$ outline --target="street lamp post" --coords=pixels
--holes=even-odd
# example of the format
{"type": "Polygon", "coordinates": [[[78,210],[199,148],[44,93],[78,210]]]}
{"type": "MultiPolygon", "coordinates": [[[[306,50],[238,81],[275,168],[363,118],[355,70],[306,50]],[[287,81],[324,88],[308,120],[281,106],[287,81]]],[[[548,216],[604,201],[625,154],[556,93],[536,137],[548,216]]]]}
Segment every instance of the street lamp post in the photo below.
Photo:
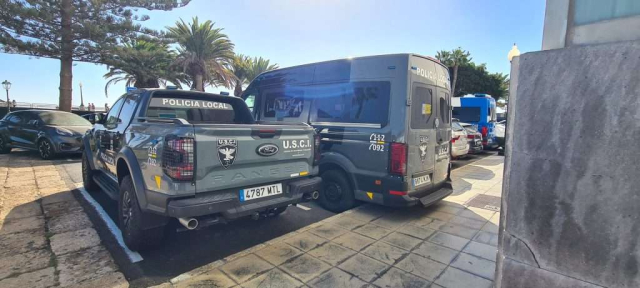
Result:
{"type": "Polygon", "coordinates": [[[80,111],[84,111],[85,109],[85,107],[83,101],[83,100],[82,83],[81,82],[79,83],[81,100],[80,108],[79,106],[80,111]]]}
{"type": "Polygon", "coordinates": [[[7,112],[10,112],[10,107],[9,94],[9,90],[11,87],[11,82],[8,81],[8,80],[4,80],[6,81],[2,82],[3,87],[6,91],[6,98],[7,112]]]}
{"type": "MultiPolygon", "coordinates": [[[[518,57],[520,56],[520,52],[515,42],[511,49],[508,53],[507,57],[510,63],[511,63],[510,67],[510,71],[511,71],[510,75],[513,75],[513,58],[518,57]]],[[[508,131],[507,127],[509,124],[509,120],[505,124],[505,138],[504,145],[503,149],[499,152],[500,155],[504,155],[506,149],[507,143],[507,139],[506,139],[508,131]]],[[[507,97],[506,106],[507,110],[506,114],[508,119],[509,111],[513,109],[509,109],[508,103],[508,99],[507,97]]],[[[513,91],[511,87],[513,83],[512,79],[510,79],[509,84],[510,85],[509,90],[509,94],[513,91]]]]}

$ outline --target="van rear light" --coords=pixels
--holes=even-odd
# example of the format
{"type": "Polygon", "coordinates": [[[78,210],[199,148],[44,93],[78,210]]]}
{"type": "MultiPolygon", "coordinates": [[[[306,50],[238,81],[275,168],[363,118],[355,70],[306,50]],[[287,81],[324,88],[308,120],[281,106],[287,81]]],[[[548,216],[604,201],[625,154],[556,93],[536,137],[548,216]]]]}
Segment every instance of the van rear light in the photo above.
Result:
{"type": "Polygon", "coordinates": [[[192,181],[194,178],[195,165],[194,161],[195,141],[193,138],[172,136],[167,136],[165,139],[165,144],[162,155],[162,165],[164,173],[172,179],[180,181],[192,181]]]}
{"type": "Polygon", "coordinates": [[[316,134],[314,136],[314,166],[317,165],[321,158],[321,154],[320,147],[321,143],[320,139],[320,135],[316,134]]]}
{"type": "Polygon", "coordinates": [[[471,139],[475,139],[475,135],[474,134],[470,134],[466,136],[468,137],[466,138],[471,139]]]}
{"type": "Polygon", "coordinates": [[[402,143],[391,143],[390,164],[390,173],[393,174],[402,176],[406,175],[407,163],[407,148],[406,144],[402,143]]]}

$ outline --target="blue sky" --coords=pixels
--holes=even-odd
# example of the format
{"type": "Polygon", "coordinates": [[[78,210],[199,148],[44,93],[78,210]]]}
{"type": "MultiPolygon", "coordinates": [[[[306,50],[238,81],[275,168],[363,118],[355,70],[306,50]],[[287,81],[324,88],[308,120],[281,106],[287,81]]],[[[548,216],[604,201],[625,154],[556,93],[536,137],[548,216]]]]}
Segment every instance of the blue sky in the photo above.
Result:
{"type": "MultiPolygon", "coordinates": [[[[237,53],[267,58],[283,67],[313,62],[357,56],[409,52],[433,56],[438,50],[450,50],[459,46],[469,51],[475,63],[486,63],[490,72],[509,73],[509,63],[506,56],[513,43],[517,43],[521,52],[537,51],[541,48],[545,0],[522,0],[518,1],[498,0],[397,0],[393,1],[351,0],[298,1],[294,0],[242,1],[193,0],[189,5],[169,12],[159,11],[145,12],[152,18],[141,24],[158,30],[171,25],[181,18],[189,21],[193,15],[203,20],[211,20],[221,27],[235,44],[237,53]]],[[[11,98],[21,102],[58,103],[59,60],[37,58],[21,55],[0,54],[0,81],[7,79],[13,83],[10,93],[11,98]]],[[[85,104],[91,102],[101,106],[106,102],[111,103],[125,91],[124,84],[114,85],[109,89],[109,98],[105,98],[104,87],[107,80],[102,77],[108,70],[102,65],[76,62],[74,69],[73,104],[79,106],[80,96],[78,84],[82,81],[85,104]]],[[[208,87],[207,91],[214,92],[230,90],[223,87],[208,87]]]]}

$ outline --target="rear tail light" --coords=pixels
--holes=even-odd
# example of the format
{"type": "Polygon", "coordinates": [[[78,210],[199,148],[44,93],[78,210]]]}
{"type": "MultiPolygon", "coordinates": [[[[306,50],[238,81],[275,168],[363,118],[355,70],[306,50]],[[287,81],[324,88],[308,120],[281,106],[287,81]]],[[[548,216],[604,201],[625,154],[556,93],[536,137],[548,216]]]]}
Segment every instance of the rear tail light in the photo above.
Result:
{"type": "Polygon", "coordinates": [[[475,139],[475,135],[471,134],[466,136],[468,137],[466,138],[471,139],[475,139]]]}
{"type": "Polygon", "coordinates": [[[451,142],[453,143],[457,142],[455,141],[460,139],[460,136],[459,135],[455,137],[453,137],[451,142]]]}
{"type": "Polygon", "coordinates": [[[393,174],[403,176],[406,174],[407,164],[407,148],[406,144],[400,143],[391,143],[390,164],[390,173],[393,174]]]}
{"type": "Polygon", "coordinates": [[[172,179],[180,181],[192,181],[194,178],[194,167],[195,165],[194,160],[195,142],[193,138],[183,137],[169,136],[165,138],[165,144],[162,156],[162,165],[164,173],[172,179]]]}
{"type": "Polygon", "coordinates": [[[314,136],[314,165],[317,165],[321,158],[320,146],[321,142],[320,139],[320,135],[316,134],[314,136]]]}

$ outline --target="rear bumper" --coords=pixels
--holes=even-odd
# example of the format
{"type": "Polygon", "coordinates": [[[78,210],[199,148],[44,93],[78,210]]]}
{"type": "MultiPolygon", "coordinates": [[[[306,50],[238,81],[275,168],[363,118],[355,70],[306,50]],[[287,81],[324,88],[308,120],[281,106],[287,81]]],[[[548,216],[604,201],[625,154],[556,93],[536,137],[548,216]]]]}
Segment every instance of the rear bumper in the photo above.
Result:
{"type": "Polygon", "coordinates": [[[230,220],[251,215],[257,212],[266,211],[270,209],[277,208],[308,201],[308,197],[304,197],[306,193],[309,197],[312,192],[321,190],[322,181],[320,177],[313,177],[309,178],[299,179],[283,183],[284,190],[283,194],[244,202],[239,201],[239,193],[238,189],[233,189],[225,191],[218,191],[206,193],[200,193],[194,197],[182,199],[169,200],[167,206],[166,212],[167,216],[179,218],[182,217],[194,217],[217,214],[228,220],[230,220]]]}
{"type": "Polygon", "coordinates": [[[424,190],[420,190],[413,192],[409,195],[405,195],[401,196],[397,195],[387,195],[385,201],[385,205],[393,207],[408,207],[416,205],[421,202],[423,206],[428,206],[435,203],[452,194],[453,192],[451,181],[446,181],[434,188],[432,187],[424,190]]]}

